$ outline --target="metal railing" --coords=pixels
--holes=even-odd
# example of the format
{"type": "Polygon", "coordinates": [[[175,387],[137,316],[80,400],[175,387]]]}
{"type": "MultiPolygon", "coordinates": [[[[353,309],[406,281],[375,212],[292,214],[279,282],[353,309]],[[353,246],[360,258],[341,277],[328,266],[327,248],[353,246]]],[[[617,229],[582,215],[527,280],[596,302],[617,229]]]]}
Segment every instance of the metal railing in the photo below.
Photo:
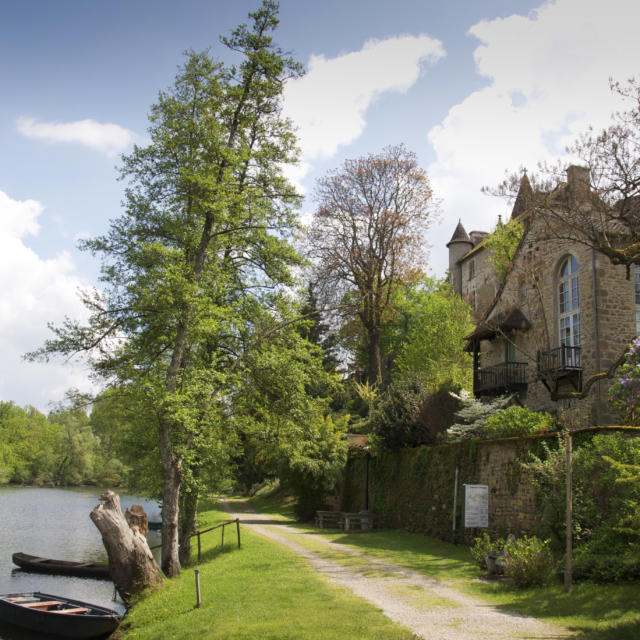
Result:
{"type": "Polygon", "coordinates": [[[581,348],[578,346],[568,346],[564,345],[547,351],[538,351],[537,358],[538,375],[556,374],[565,372],[578,371],[582,371],[581,354],[581,348]]]}
{"type": "Polygon", "coordinates": [[[474,378],[474,393],[522,388],[527,385],[527,362],[507,362],[475,370],[474,378]]]}
{"type": "MultiPolygon", "coordinates": [[[[198,556],[198,564],[201,560],[201,535],[220,528],[222,529],[221,536],[221,551],[224,547],[224,528],[229,525],[236,524],[237,540],[238,548],[241,548],[240,529],[240,522],[239,518],[236,518],[201,531],[196,531],[188,537],[193,537],[197,536],[198,556]]],[[[157,549],[162,547],[162,544],[159,544],[149,548],[152,550],[157,549]]]]}

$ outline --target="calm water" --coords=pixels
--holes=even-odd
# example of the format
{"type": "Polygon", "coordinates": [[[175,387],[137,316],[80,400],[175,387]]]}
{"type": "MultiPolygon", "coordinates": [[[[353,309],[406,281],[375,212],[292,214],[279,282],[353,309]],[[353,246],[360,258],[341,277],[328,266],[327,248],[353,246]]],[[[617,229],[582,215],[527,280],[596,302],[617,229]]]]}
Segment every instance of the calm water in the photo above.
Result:
{"type": "MultiPolygon", "coordinates": [[[[106,555],[99,532],[89,517],[91,510],[99,503],[100,489],[0,488],[0,594],[8,593],[36,591],[83,600],[123,612],[125,608],[119,599],[114,602],[114,587],[112,582],[108,581],[29,573],[18,569],[11,561],[11,554],[18,551],[40,556],[65,560],[106,562],[106,555]]],[[[135,503],[142,504],[150,520],[160,520],[159,510],[155,502],[131,495],[119,495],[123,510],[135,503]]],[[[46,636],[16,630],[0,624],[0,640],[43,640],[46,636]]],[[[150,532],[149,542],[152,546],[160,542],[160,533],[150,532]]]]}

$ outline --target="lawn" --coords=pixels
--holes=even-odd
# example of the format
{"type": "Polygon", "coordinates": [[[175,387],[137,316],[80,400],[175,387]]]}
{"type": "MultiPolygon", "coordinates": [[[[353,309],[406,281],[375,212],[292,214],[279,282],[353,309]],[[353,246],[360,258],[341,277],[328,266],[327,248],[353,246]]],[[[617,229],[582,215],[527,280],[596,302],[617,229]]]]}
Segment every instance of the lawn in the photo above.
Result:
{"type": "MultiPolygon", "coordinates": [[[[281,546],[251,534],[245,526],[242,530],[242,548],[238,549],[234,530],[227,528],[224,551],[220,551],[220,532],[202,535],[203,562],[199,565],[202,599],[202,608],[196,608],[194,567],[185,569],[180,577],[167,582],[163,588],[142,598],[137,602],[121,627],[123,639],[160,640],[174,638],[180,640],[216,638],[233,639],[286,639],[317,638],[321,639],[370,638],[385,640],[402,640],[414,637],[410,632],[386,618],[375,608],[344,589],[332,585],[315,573],[307,562],[281,546]]],[[[202,529],[227,519],[226,515],[213,505],[204,505],[199,523],[202,529]]]]}
{"type": "MultiPolygon", "coordinates": [[[[589,582],[576,583],[568,595],[559,582],[548,587],[522,590],[515,588],[505,581],[484,579],[474,563],[467,547],[448,543],[419,534],[398,530],[392,530],[362,533],[344,533],[339,531],[323,530],[298,523],[300,530],[322,535],[326,539],[344,544],[381,560],[406,567],[449,584],[464,592],[490,602],[499,609],[535,617],[574,630],[576,640],[630,640],[640,638],[640,601],[638,597],[639,584],[596,584],[589,582]]],[[[340,554],[325,548],[322,544],[298,535],[295,539],[298,543],[334,561],[340,561],[340,554]]],[[[279,508],[275,500],[267,507],[272,515],[278,513],[279,508]]],[[[362,560],[348,558],[342,561],[357,566],[362,560]]],[[[287,505],[286,515],[290,514],[291,505],[287,505]]]]}

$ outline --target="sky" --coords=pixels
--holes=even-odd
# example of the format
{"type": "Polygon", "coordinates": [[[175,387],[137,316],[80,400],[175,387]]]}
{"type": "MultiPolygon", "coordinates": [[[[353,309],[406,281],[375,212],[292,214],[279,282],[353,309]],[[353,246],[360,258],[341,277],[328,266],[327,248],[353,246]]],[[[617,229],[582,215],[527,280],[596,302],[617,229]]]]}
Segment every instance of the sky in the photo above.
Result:
{"type": "MultiPolygon", "coordinates": [[[[306,221],[314,211],[314,181],[348,159],[379,152],[386,146],[402,143],[415,152],[428,174],[441,212],[424,241],[432,247],[427,273],[441,278],[448,267],[446,244],[460,218],[467,229],[492,230],[499,215],[508,216],[509,204],[480,193],[481,186],[497,185],[508,173],[565,155],[564,147],[589,126],[599,129],[607,125],[612,111],[625,107],[609,89],[609,78],[623,81],[638,74],[640,3],[634,0],[402,0],[281,0],[277,43],[305,65],[307,75],[286,85],[283,108],[296,125],[303,159],[290,175],[307,196],[299,214],[306,221]]],[[[35,406],[45,412],[71,388],[92,389],[80,360],[27,363],[21,356],[41,346],[50,333],[46,324],[85,317],[77,290],[98,286],[99,259],[77,249],[78,240],[107,232],[109,221],[120,215],[123,185],[117,178],[120,155],[145,142],[149,107],[172,82],[186,51],[210,48],[215,58],[230,59],[218,38],[245,20],[258,1],[234,0],[111,0],[107,3],[78,0],[4,2],[0,26],[0,400],[35,406]]]]}

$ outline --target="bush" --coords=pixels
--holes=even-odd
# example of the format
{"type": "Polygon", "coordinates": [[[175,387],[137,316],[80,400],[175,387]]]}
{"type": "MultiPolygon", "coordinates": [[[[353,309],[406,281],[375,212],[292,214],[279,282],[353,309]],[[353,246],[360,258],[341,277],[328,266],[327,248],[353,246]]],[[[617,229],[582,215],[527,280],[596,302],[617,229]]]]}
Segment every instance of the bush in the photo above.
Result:
{"type": "Polygon", "coordinates": [[[505,559],[505,575],[513,580],[515,585],[522,588],[534,586],[543,586],[548,584],[554,579],[555,571],[555,564],[550,547],[550,540],[541,540],[534,536],[526,536],[515,540],[510,543],[505,559]]]}
{"type": "Polygon", "coordinates": [[[548,431],[555,430],[556,426],[553,416],[546,412],[537,412],[518,406],[512,406],[496,412],[487,419],[484,428],[484,433],[485,437],[492,438],[529,435],[541,431],[548,431]]]}
{"type": "Polygon", "coordinates": [[[496,538],[495,540],[491,540],[489,534],[485,532],[481,537],[474,538],[474,543],[470,550],[476,564],[482,569],[486,569],[485,555],[488,553],[498,553],[502,551],[505,545],[505,538],[496,538]]]}

